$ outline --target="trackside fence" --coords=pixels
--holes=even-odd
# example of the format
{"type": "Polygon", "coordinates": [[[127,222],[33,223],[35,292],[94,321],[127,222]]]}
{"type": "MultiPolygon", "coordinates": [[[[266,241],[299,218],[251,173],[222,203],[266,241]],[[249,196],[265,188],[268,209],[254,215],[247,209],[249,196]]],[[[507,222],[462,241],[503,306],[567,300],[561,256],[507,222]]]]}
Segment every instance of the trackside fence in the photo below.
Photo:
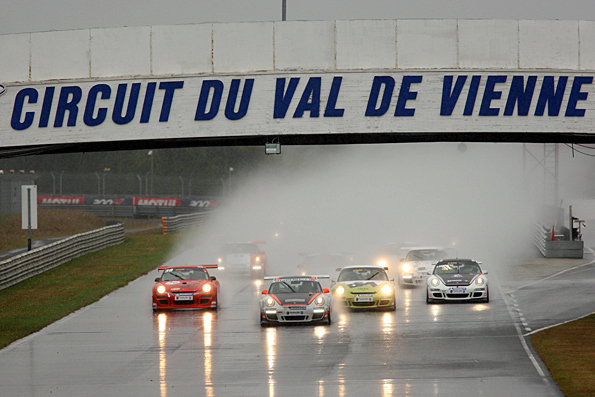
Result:
{"type": "Polygon", "coordinates": [[[181,215],[170,217],[162,217],[162,222],[163,234],[171,233],[196,226],[202,223],[208,219],[215,212],[213,211],[209,212],[205,212],[190,214],[181,215]]]}
{"type": "Polygon", "coordinates": [[[92,231],[75,235],[59,241],[13,257],[7,260],[0,262],[0,289],[6,288],[14,284],[58,266],[82,255],[100,250],[110,246],[119,244],[124,242],[124,225],[121,223],[116,224],[92,231]]]}

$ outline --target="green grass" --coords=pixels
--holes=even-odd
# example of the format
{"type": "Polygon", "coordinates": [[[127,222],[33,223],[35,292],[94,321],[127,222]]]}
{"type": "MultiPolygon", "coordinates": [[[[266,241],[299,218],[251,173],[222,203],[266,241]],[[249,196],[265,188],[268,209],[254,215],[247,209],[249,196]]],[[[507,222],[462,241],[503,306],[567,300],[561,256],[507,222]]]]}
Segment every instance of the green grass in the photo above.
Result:
{"type": "Polygon", "coordinates": [[[105,295],[154,269],[164,262],[178,235],[172,234],[163,235],[160,229],[126,235],[124,243],[93,253],[88,254],[0,291],[0,349],[17,340],[37,331],[71,313],[98,300],[105,295]]]}
{"type": "Polygon", "coordinates": [[[585,318],[545,330],[532,336],[532,344],[553,378],[557,382],[565,396],[570,397],[595,396],[595,343],[593,339],[595,334],[595,314],[585,318]]]}

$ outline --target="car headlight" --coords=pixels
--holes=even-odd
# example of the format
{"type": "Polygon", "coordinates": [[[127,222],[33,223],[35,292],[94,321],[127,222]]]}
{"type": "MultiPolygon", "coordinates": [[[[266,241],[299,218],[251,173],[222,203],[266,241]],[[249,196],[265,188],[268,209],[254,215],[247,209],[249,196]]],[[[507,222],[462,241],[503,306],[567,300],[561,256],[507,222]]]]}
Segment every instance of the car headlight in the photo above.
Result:
{"type": "Polygon", "coordinates": [[[222,263],[223,259],[220,257],[219,259],[218,257],[218,262],[221,263],[222,263]]]}
{"type": "Polygon", "coordinates": [[[344,287],[343,286],[339,286],[335,289],[335,293],[338,295],[343,295],[345,291],[344,287]]]}
{"type": "Polygon", "coordinates": [[[388,295],[392,293],[392,287],[390,285],[386,284],[381,288],[381,290],[384,295],[388,295]]]}
{"type": "Polygon", "coordinates": [[[256,262],[260,262],[261,259],[258,255],[255,259],[256,262]]]}
{"type": "Polygon", "coordinates": [[[482,277],[478,277],[475,282],[478,286],[481,286],[485,284],[485,279],[482,277]]]}
{"type": "Polygon", "coordinates": [[[157,287],[157,293],[161,294],[165,293],[166,290],[165,286],[161,285],[157,287]]]}
{"type": "Polygon", "coordinates": [[[383,259],[382,259],[378,261],[378,266],[383,267],[387,266],[387,261],[383,259]]]}
{"type": "Polygon", "coordinates": [[[274,306],[274,302],[275,302],[273,298],[270,297],[266,299],[265,304],[265,305],[269,307],[273,307],[274,306]]]}
{"type": "Polygon", "coordinates": [[[402,268],[403,272],[410,272],[411,270],[411,265],[407,263],[406,263],[402,265],[402,268]]]}
{"type": "Polygon", "coordinates": [[[325,300],[324,299],[323,297],[319,296],[318,296],[315,301],[315,304],[319,306],[322,306],[323,305],[325,300]]]}
{"type": "Polygon", "coordinates": [[[211,285],[207,284],[206,284],[204,285],[203,286],[203,292],[210,292],[212,288],[211,285]]]}
{"type": "Polygon", "coordinates": [[[440,282],[438,278],[432,278],[430,282],[431,285],[435,287],[437,287],[440,283],[440,282]]]}

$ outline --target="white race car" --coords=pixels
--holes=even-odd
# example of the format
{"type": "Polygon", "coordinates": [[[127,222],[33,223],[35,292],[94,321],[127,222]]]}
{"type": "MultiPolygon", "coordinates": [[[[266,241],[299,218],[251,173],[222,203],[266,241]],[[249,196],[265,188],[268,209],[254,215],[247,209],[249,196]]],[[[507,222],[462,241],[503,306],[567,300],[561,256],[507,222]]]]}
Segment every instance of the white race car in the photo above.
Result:
{"type": "Polygon", "coordinates": [[[427,280],[427,290],[426,299],[427,303],[439,301],[478,301],[489,302],[489,292],[487,272],[483,272],[480,266],[481,263],[470,259],[445,259],[437,263],[432,273],[427,280]]]}
{"type": "Polygon", "coordinates": [[[263,297],[260,301],[260,311],[259,320],[262,327],[271,324],[292,323],[318,323],[331,324],[331,299],[328,288],[322,288],[317,278],[329,278],[329,276],[288,276],[286,277],[265,277],[265,280],[273,280],[268,289],[262,291],[263,297]]]}
{"type": "Polygon", "coordinates": [[[398,277],[400,285],[418,285],[423,283],[427,279],[427,274],[433,272],[433,266],[440,260],[447,258],[449,255],[442,247],[420,247],[410,249],[405,257],[401,261],[398,271],[399,275],[398,277]]]}

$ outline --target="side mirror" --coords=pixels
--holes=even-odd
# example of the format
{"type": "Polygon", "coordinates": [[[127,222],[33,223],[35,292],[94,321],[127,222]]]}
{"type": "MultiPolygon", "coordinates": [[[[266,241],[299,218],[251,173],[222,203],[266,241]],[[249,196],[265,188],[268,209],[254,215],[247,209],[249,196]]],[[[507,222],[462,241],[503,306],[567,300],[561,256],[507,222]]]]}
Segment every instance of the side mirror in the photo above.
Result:
{"type": "Polygon", "coordinates": [[[394,277],[390,277],[389,280],[389,281],[394,282],[395,281],[394,277]]]}
{"type": "Polygon", "coordinates": [[[486,275],[489,273],[486,271],[484,272],[482,273],[486,275]]]}
{"type": "Polygon", "coordinates": [[[264,295],[268,294],[268,290],[263,290],[262,293],[264,295]]]}
{"type": "Polygon", "coordinates": [[[387,271],[389,270],[388,266],[384,266],[383,269],[387,271]]]}
{"type": "Polygon", "coordinates": [[[159,282],[160,281],[160,277],[156,277],[158,278],[155,278],[155,282],[159,282]]]}
{"type": "Polygon", "coordinates": [[[216,281],[216,277],[214,276],[210,276],[210,280],[214,281],[215,279],[216,281]]]}
{"type": "Polygon", "coordinates": [[[403,262],[405,261],[405,258],[402,258],[398,261],[403,262]]]}
{"type": "Polygon", "coordinates": [[[330,293],[330,290],[327,288],[323,288],[323,293],[330,293]]]}
{"type": "Polygon", "coordinates": [[[261,255],[264,255],[265,253],[264,249],[263,251],[262,249],[260,252],[261,255]]]}
{"type": "Polygon", "coordinates": [[[332,283],[336,283],[336,280],[332,279],[334,280],[331,280],[332,283]]]}

